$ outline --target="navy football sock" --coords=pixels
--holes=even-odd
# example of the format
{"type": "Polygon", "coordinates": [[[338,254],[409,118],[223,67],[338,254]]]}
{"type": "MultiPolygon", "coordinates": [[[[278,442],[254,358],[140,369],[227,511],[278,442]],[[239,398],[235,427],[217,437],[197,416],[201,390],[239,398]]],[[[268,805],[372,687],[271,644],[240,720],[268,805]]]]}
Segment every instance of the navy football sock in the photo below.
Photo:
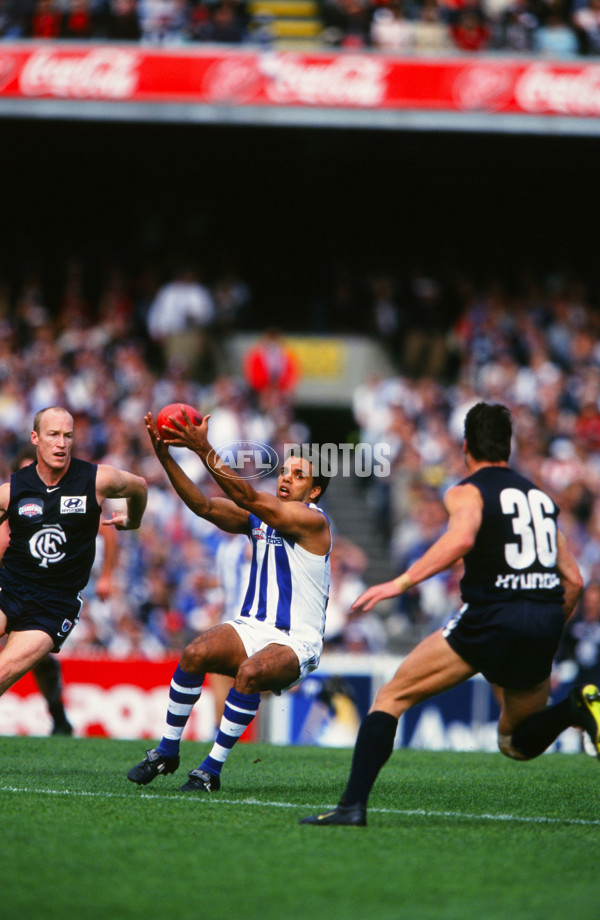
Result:
{"type": "Polygon", "coordinates": [[[565,729],[574,724],[573,709],[570,699],[568,697],[559,703],[533,714],[520,723],[512,733],[511,742],[513,747],[527,758],[537,757],[545,751],[565,729]]]}
{"type": "Polygon", "coordinates": [[[372,787],[380,771],[391,755],[393,749],[398,720],[390,714],[380,711],[375,711],[368,714],[362,722],[355,744],[350,775],[346,789],[340,801],[341,805],[347,806],[357,804],[366,805],[372,787]]]}

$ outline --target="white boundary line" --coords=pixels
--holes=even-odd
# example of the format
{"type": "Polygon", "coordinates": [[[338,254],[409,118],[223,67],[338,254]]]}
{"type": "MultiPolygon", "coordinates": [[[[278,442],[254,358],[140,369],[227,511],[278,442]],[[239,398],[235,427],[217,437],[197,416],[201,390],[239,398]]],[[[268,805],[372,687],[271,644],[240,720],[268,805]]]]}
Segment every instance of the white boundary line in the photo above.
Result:
{"type": "MultiPolygon", "coordinates": [[[[541,816],[519,816],[510,814],[470,813],[416,809],[369,808],[369,814],[382,814],[409,817],[440,818],[451,818],[470,821],[480,820],[492,822],[589,826],[600,826],[600,819],[584,819],[541,816]]],[[[19,794],[97,798],[135,799],[131,793],[92,792],[7,786],[0,786],[0,793],[12,793],[19,794]]],[[[291,809],[299,809],[309,811],[330,810],[336,806],[332,804],[309,805],[299,805],[287,802],[265,801],[252,798],[232,800],[211,795],[210,802],[225,805],[239,805],[291,809]]],[[[210,798],[203,796],[197,797],[185,795],[141,793],[138,797],[145,800],[185,802],[189,805],[195,803],[206,805],[210,798]]]]}

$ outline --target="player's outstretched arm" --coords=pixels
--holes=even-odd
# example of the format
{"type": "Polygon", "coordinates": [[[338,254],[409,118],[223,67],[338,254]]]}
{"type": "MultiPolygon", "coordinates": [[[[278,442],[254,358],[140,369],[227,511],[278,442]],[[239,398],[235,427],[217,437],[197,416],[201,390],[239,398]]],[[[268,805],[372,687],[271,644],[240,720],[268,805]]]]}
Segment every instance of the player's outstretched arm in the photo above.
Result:
{"type": "Polygon", "coordinates": [[[173,487],[182,500],[197,516],[205,518],[226,532],[237,533],[248,533],[248,513],[226,498],[209,498],[185,473],[169,452],[169,444],[173,443],[179,446],[190,446],[177,438],[165,441],[159,436],[152,413],[150,411],[145,417],[146,426],[153,448],[173,487]]]}
{"type": "Polygon", "coordinates": [[[384,600],[399,596],[402,592],[398,585],[398,579],[394,579],[387,582],[377,584],[369,588],[358,597],[351,606],[351,613],[360,613],[368,611],[377,604],[384,600]]]}
{"type": "Polygon", "coordinates": [[[447,530],[432,546],[403,573],[393,580],[373,586],[356,599],[351,608],[351,612],[366,612],[382,600],[398,596],[413,586],[451,567],[472,548],[481,523],[483,503],[479,490],[471,484],[453,486],[446,494],[445,505],[449,515],[447,530]]]}
{"type": "MultiPolygon", "coordinates": [[[[209,473],[227,495],[238,507],[248,510],[256,500],[258,494],[251,483],[239,476],[217,453],[208,440],[208,422],[211,416],[206,414],[198,425],[194,425],[183,407],[181,413],[183,421],[173,418],[173,428],[168,430],[173,432],[172,437],[162,439],[162,445],[154,444],[157,455],[162,463],[164,454],[168,454],[168,445],[186,447],[196,453],[209,473]]],[[[149,427],[149,432],[154,443],[161,441],[156,430],[152,433],[149,427]]]]}
{"type": "Polygon", "coordinates": [[[249,481],[243,478],[220,457],[208,440],[208,422],[211,416],[206,414],[198,425],[193,424],[186,411],[182,408],[183,423],[174,417],[172,430],[174,436],[162,440],[162,447],[154,424],[148,428],[158,457],[171,478],[171,467],[164,466],[169,445],[186,447],[197,454],[210,474],[238,509],[246,515],[251,512],[270,526],[298,538],[307,550],[321,554],[328,552],[330,544],[329,526],[325,517],[320,512],[308,509],[302,502],[284,502],[267,492],[258,492],[249,481]]]}

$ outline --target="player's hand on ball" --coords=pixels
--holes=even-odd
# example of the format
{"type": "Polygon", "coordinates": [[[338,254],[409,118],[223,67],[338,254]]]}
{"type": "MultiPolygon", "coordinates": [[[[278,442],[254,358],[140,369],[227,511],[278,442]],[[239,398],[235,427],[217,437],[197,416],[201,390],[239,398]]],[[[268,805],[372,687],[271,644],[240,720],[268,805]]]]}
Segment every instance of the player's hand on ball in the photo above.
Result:
{"type": "Polygon", "coordinates": [[[144,419],[151,442],[155,452],[159,460],[168,456],[168,446],[159,435],[158,431],[155,424],[152,412],[148,412],[144,419]]]}
{"type": "Polygon", "coordinates": [[[174,403],[166,406],[159,410],[156,419],[156,428],[160,438],[168,442],[179,440],[182,434],[185,434],[190,426],[199,426],[202,422],[202,417],[193,406],[181,403],[174,403]]]}

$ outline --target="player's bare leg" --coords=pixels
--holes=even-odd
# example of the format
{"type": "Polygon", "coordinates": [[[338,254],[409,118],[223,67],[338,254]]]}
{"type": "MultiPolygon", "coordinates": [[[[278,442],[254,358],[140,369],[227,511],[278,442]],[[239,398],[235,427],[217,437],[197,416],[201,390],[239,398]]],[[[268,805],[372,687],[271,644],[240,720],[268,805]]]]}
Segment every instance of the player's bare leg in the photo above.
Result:
{"type": "Polygon", "coordinates": [[[52,638],[46,633],[40,630],[32,630],[19,632],[15,631],[9,633],[5,644],[0,653],[0,696],[4,692],[25,674],[33,668],[35,664],[47,655],[54,646],[52,638]]]}
{"type": "Polygon", "coordinates": [[[295,653],[289,646],[275,644],[271,644],[244,660],[240,666],[234,682],[235,689],[242,693],[254,693],[264,691],[278,691],[289,686],[297,680],[300,675],[299,661],[295,653]]]}
{"type": "Polygon", "coordinates": [[[600,759],[600,690],[594,685],[572,688],[567,697],[553,705],[547,706],[551,680],[547,679],[529,691],[503,691],[504,702],[499,723],[498,741],[501,752],[515,760],[531,760],[546,751],[563,731],[571,726],[580,728],[587,733],[597,755],[600,759]]]}
{"type": "Polygon", "coordinates": [[[209,629],[191,641],[183,652],[179,663],[182,670],[191,674],[218,673],[234,678],[244,660],[248,657],[243,644],[236,630],[227,623],[222,623],[209,629]]]}
{"type": "Polygon", "coordinates": [[[512,759],[521,760],[530,759],[512,747],[512,734],[516,727],[533,714],[541,711],[547,706],[550,690],[550,679],[548,678],[535,687],[527,690],[515,690],[498,688],[496,693],[501,709],[498,725],[498,745],[501,752],[512,759]]]}
{"type": "Polygon", "coordinates": [[[405,658],[392,678],[379,690],[369,712],[379,711],[388,713],[397,719],[412,706],[461,683],[470,678],[475,673],[474,669],[452,649],[439,630],[424,639],[405,658]]]}

